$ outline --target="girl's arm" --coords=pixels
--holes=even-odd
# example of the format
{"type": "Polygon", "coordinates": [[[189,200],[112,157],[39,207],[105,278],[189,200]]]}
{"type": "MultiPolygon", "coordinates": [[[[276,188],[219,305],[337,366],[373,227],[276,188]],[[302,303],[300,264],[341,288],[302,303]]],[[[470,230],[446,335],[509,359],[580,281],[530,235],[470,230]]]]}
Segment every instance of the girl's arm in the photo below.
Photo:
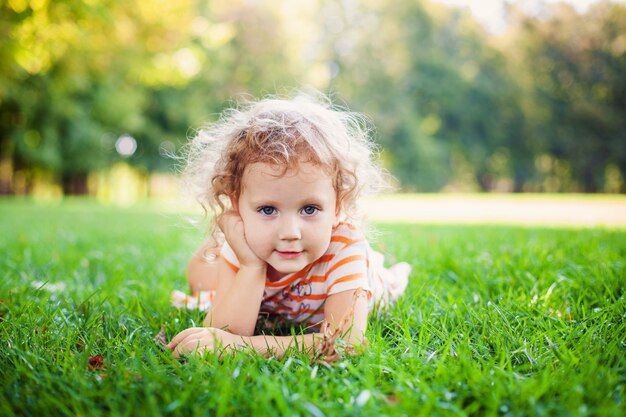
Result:
{"type": "Polygon", "coordinates": [[[218,280],[212,308],[208,312],[203,324],[208,327],[223,329],[231,333],[243,336],[249,336],[253,335],[263,296],[265,285],[267,264],[258,258],[250,248],[245,236],[243,220],[235,210],[229,210],[220,216],[219,225],[224,234],[226,240],[238,257],[240,264],[239,269],[236,273],[221,256],[218,260],[217,271],[218,280]]]}
{"type": "Polygon", "coordinates": [[[241,265],[240,269],[235,273],[222,257],[217,260],[218,282],[212,308],[208,310],[206,317],[203,324],[207,327],[223,329],[230,333],[243,336],[252,336],[259,313],[264,291],[266,274],[265,267],[258,268],[241,265]]]}
{"type": "MultiPolygon", "coordinates": [[[[189,352],[202,352],[206,350],[216,350],[221,347],[227,350],[235,350],[248,347],[265,356],[273,355],[281,358],[290,348],[295,347],[313,356],[320,352],[324,338],[323,334],[317,333],[295,336],[282,336],[260,335],[254,336],[233,334],[216,328],[190,328],[180,333],[173,338],[168,347],[174,350],[174,356],[179,356],[189,352]]],[[[367,298],[364,291],[358,290],[349,290],[329,296],[326,301],[324,310],[326,321],[332,330],[338,330],[344,341],[349,345],[358,346],[363,343],[367,322],[368,311],[367,298]]]]}

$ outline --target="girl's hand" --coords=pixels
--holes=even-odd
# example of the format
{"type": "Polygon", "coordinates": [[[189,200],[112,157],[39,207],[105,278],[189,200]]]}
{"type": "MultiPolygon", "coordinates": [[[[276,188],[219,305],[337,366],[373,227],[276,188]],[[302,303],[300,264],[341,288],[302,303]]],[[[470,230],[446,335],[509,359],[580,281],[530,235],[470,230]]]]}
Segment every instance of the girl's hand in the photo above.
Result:
{"type": "Polygon", "coordinates": [[[187,329],[181,332],[174,337],[166,347],[173,350],[174,357],[178,358],[189,353],[202,353],[207,350],[211,351],[215,351],[220,348],[224,348],[224,350],[234,350],[246,346],[246,344],[242,336],[232,334],[220,329],[207,327],[197,327],[187,329]]]}
{"type": "Polygon", "coordinates": [[[223,213],[218,220],[219,226],[224,234],[226,240],[237,256],[241,265],[242,266],[260,268],[266,268],[266,263],[254,254],[245,237],[244,223],[239,214],[234,210],[230,210],[223,213]]]}

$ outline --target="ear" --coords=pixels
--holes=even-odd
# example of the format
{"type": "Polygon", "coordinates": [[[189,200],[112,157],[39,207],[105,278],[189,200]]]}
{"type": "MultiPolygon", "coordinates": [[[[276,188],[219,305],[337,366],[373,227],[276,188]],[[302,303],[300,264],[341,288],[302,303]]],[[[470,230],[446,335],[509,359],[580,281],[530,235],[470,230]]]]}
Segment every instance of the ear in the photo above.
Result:
{"type": "Polygon", "coordinates": [[[238,213],[239,213],[239,211],[238,198],[232,196],[228,198],[230,199],[232,209],[238,213]]]}
{"type": "Polygon", "coordinates": [[[337,201],[335,211],[335,218],[333,224],[333,228],[336,228],[339,224],[341,221],[341,206],[339,201],[337,201]]]}

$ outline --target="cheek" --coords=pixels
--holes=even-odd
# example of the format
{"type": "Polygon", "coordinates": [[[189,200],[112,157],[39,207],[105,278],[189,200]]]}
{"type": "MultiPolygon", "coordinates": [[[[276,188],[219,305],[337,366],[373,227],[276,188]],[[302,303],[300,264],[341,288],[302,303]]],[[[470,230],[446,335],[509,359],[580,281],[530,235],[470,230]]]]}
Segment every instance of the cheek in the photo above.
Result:
{"type": "Polygon", "coordinates": [[[251,221],[248,218],[248,221],[244,220],[244,230],[247,242],[251,249],[258,255],[259,255],[268,244],[268,236],[270,235],[264,226],[262,222],[255,221],[251,221]]]}
{"type": "Polygon", "coordinates": [[[325,251],[330,243],[330,241],[332,234],[332,229],[333,223],[331,219],[327,219],[323,224],[318,224],[310,229],[310,233],[314,238],[318,247],[318,250],[323,250],[325,251]]]}

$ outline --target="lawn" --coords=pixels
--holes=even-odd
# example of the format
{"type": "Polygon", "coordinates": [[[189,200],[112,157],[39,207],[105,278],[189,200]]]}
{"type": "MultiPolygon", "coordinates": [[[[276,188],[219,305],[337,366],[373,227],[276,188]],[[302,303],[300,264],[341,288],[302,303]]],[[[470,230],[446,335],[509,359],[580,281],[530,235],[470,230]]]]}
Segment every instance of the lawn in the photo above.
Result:
{"type": "Polygon", "coordinates": [[[624,295],[626,264],[626,229],[525,227],[515,226],[379,224],[376,245],[392,259],[410,261],[415,268],[406,296],[392,310],[370,319],[367,334],[370,346],[363,354],[328,365],[297,352],[281,360],[241,353],[218,360],[213,354],[178,361],[152,341],[163,324],[169,337],[202,321],[202,313],[176,310],[168,304],[171,289],[185,289],[184,269],[188,258],[203,234],[179,215],[150,205],[127,209],[104,207],[81,199],[50,207],[7,199],[0,201],[0,415],[73,416],[112,415],[142,416],[269,415],[406,415],[410,416],[467,415],[525,416],[588,415],[626,415],[626,302],[624,295]]]}

